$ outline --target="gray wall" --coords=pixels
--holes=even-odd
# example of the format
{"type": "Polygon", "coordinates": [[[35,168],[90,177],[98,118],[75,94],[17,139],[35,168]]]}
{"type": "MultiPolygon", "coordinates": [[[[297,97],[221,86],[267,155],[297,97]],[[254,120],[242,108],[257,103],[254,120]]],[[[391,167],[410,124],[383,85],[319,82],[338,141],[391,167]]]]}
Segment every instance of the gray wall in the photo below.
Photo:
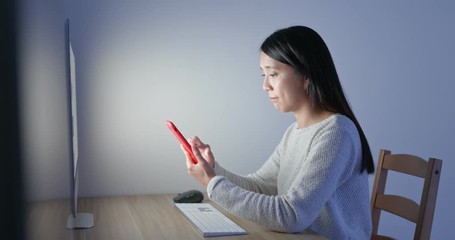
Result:
{"type": "MultiPolygon", "coordinates": [[[[258,52],[259,44],[274,30],[292,25],[307,25],[318,31],[326,41],[331,51],[346,94],[369,140],[375,159],[381,147],[397,152],[410,152],[425,158],[436,157],[444,160],[432,237],[440,240],[451,233],[449,227],[455,224],[454,210],[450,201],[454,196],[450,186],[455,180],[451,171],[455,170],[453,141],[455,113],[453,91],[455,87],[453,80],[455,31],[453,27],[455,4],[450,1],[423,3],[412,1],[369,3],[354,0],[351,4],[290,1],[284,3],[277,1],[228,1],[138,1],[100,0],[96,1],[22,0],[20,20],[20,54],[23,145],[29,201],[64,198],[69,196],[68,157],[65,110],[64,19],[70,17],[73,42],[77,65],[80,154],[80,196],[99,196],[180,192],[192,188],[201,189],[198,183],[187,175],[183,156],[176,141],[163,123],[168,119],[173,120],[186,136],[198,135],[211,145],[218,161],[227,168],[239,174],[255,171],[266,159],[280,139],[284,130],[293,120],[292,114],[279,113],[269,102],[263,91],[258,52]]],[[[381,227],[383,232],[393,233],[401,239],[410,239],[412,225],[384,213],[381,227]]],[[[399,182],[388,188],[390,192],[406,193],[418,200],[417,186],[422,183],[391,175],[399,182]]]]}

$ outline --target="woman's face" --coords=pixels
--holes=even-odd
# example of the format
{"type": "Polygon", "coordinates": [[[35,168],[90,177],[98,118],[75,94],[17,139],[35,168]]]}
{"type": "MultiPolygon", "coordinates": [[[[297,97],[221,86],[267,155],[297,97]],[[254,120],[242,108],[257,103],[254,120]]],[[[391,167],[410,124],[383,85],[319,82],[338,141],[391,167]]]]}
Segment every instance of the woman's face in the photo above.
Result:
{"type": "Polygon", "coordinates": [[[276,108],[282,112],[297,112],[303,108],[308,102],[308,96],[305,87],[309,80],[305,78],[303,74],[298,74],[291,66],[277,61],[269,57],[265,53],[261,52],[260,57],[260,67],[263,73],[264,78],[263,83],[263,89],[268,93],[270,101],[273,103],[276,108]]]}

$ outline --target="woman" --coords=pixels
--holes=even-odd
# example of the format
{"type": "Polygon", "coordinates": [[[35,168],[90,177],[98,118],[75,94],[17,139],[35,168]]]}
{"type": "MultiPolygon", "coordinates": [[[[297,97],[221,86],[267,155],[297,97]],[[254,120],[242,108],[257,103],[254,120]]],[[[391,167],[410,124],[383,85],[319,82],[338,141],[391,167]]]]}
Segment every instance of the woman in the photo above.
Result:
{"type": "Polygon", "coordinates": [[[257,172],[244,176],[238,176],[224,169],[216,162],[209,145],[205,144],[196,136],[189,140],[199,164],[193,164],[188,154],[182,147],[186,155],[188,172],[206,187],[210,199],[235,214],[255,222],[271,230],[292,233],[306,231],[313,231],[331,239],[370,239],[372,227],[369,204],[368,174],[374,171],[373,161],[367,140],[344,95],[330,52],[321,37],[312,29],[301,25],[279,30],[266,39],[261,47],[260,66],[264,76],[263,87],[275,107],[282,112],[293,112],[296,120],[286,131],[280,143],[267,161],[257,172]]]}

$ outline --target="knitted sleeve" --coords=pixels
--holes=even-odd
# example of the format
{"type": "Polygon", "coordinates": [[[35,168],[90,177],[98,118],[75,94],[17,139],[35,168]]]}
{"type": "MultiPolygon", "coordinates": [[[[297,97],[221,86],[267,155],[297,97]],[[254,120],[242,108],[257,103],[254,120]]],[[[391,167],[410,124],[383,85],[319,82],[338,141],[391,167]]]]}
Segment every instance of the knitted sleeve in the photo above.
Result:
{"type": "Polygon", "coordinates": [[[277,195],[277,184],[276,177],[278,170],[277,162],[273,156],[277,154],[275,152],[270,159],[260,168],[268,170],[263,174],[257,173],[250,174],[246,176],[240,176],[232,173],[222,167],[217,163],[215,165],[215,171],[218,176],[224,176],[230,181],[237,186],[242,188],[246,190],[258,193],[270,195],[277,195]]]}
{"type": "Polygon", "coordinates": [[[263,194],[272,195],[277,195],[277,176],[279,169],[279,164],[281,152],[283,151],[283,142],[286,138],[294,124],[292,124],[286,131],[281,141],[269,158],[262,166],[259,170],[254,173],[250,174],[246,176],[240,176],[233,173],[225,169],[217,162],[215,164],[215,171],[217,175],[226,177],[230,181],[237,186],[250,191],[263,194]]]}
{"type": "MultiPolygon", "coordinates": [[[[323,206],[339,185],[354,169],[352,159],[355,159],[352,134],[337,127],[320,130],[314,137],[305,159],[295,159],[295,161],[306,161],[303,166],[296,174],[288,177],[293,180],[290,188],[283,195],[267,195],[255,192],[250,189],[239,187],[250,185],[243,182],[245,178],[238,178],[233,175],[223,176],[217,176],[212,179],[207,187],[207,191],[210,199],[235,214],[255,222],[271,230],[283,232],[301,232],[311,225],[320,213],[323,206]]],[[[286,151],[295,152],[303,151],[297,146],[287,146],[286,151]]],[[[275,161],[281,161],[272,159],[272,164],[265,164],[263,168],[275,168],[275,161]]],[[[262,172],[273,172],[266,169],[258,171],[260,176],[262,172]]]]}

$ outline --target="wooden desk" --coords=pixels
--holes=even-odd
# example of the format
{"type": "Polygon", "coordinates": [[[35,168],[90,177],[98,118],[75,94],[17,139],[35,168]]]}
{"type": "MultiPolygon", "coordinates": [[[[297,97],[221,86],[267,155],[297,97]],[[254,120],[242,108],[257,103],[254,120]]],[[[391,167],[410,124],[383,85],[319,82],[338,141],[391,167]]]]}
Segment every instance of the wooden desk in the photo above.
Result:
{"type": "MultiPolygon", "coordinates": [[[[86,212],[93,213],[95,226],[91,229],[77,230],[66,230],[66,222],[70,212],[69,205],[69,200],[60,200],[31,203],[27,208],[26,220],[27,232],[27,240],[44,240],[85,239],[102,240],[106,239],[113,240],[117,239],[122,240],[159,240],[163,239],[180,240],[204,239],[202,236],[173,204],[172,197],[175,195],[148,195],[143,196],[102,197],[96,198],[81,198],[78,202],[79,212],[86,212]]],[[[310,234],[286,234],[268,231],[253,222],[237,217],[214,205],[235,222],[248,231],[249,235],[220,237],[210,238],[215,240],[252,239],[288,240],[297,239],[325,239],[319,236],[310,234]]]]}

